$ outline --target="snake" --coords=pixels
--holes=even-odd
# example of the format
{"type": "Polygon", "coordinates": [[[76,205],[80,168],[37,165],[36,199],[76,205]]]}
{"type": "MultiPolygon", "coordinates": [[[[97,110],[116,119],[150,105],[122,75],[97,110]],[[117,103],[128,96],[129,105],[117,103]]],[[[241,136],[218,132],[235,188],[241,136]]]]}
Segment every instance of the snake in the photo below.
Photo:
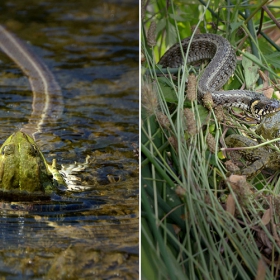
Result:
{"type": "Polygon", "coordinates": [[[185,54],[186,54],[189,47],[187,63],[191,63],[206,60],[210,60],[210,61],[199,79],[197,87],[198,100],[202,101],[203,97],[207,92],[211,93],[213,101],[215,105],[221,105],[225,107],[237,107],[247,111],[257,118],[263,117],[266,114],[275,112],[280,110],[280,102],[277,100],[268,98],[262,94],[249,90],[230,90],[222,91],[220,90],[235,71],[237,61],[235,52],[228,40],[221,36],[214,34],[196,34],[191,37],[189,37],[182,40],[181,43],[177,43],[170,47],[160,59],[158,63],[164,68],[177,68],[184,65],[185,54]]]}
{"type": "Polygon", "coordinates": [[[27,44],[11,32],[7,30],[4,26],[0,25],[0,49],[15,62],[22,71],[28,77],[33,96],[32,109],[32,113],[28,119],[28,123],[21,128],[21,131],[33,137],[33,139],[51,124],[55,124],[62,114],[63,110],[63,99],[61,89],[52,73],[46,65],[27,44]]]}

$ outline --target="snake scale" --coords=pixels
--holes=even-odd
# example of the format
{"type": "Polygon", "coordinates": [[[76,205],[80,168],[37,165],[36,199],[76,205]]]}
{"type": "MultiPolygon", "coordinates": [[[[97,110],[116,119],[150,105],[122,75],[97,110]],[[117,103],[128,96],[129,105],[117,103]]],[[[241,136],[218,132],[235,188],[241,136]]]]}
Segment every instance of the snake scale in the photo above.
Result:
{"type": "MultiPolygon", "coordinates": [[[[203,60],[211,60],[201,76],[197,86],[198,98],[201,102],[203,96],[206,92],[210,92],[212,94],[213,102],[217,105],[221,105],[227,107],[238,107],[248,111],[256,117],[261,117],[267,114],[280,110],[280,102],[276,100],[270,99],[259,93],[248,90],[237,90],[219,91],[234,72],[236,65],[236,55],[230,43],[224,38],[218,35],[212,34],[195,34],[192,39],[190,38],[183,39],[181,43],[184,54],[186,53],[189,45],[190,44],[187,63],[191,63],[203,60]]],[[[165,68],[169,67],[173,68],[177,68],[183,65],[184,61],[179,42],[170,48],[161,58],[158,64],[165,68]]]]}

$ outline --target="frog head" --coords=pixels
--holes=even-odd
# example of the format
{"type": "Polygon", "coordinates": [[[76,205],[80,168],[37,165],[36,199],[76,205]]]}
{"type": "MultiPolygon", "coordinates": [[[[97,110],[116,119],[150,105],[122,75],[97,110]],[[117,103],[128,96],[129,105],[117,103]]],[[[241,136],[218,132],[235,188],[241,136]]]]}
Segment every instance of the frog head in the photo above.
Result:
{"type": "Polygon", "coordinates": [[[5,190],[3,191],[16,190],[31,193],[37,192],[42,193],[51,193],[57,184],[57,177],[62,180],[59,176],[59,174],[54,163],[52,166],[48,165],[43,155],[32,138],[23,132],[19,131],[10,136],[3,144],[0,150],[0,189],[5,190]]]}
{"type": "Polygon", "coordinates": [[[277,111],[279,112],[269,114],[264,116],[261,122],[256,130],[256,133],[263,136],[266,139],[271,140],[280,137],[280,111],[277,111]]]}

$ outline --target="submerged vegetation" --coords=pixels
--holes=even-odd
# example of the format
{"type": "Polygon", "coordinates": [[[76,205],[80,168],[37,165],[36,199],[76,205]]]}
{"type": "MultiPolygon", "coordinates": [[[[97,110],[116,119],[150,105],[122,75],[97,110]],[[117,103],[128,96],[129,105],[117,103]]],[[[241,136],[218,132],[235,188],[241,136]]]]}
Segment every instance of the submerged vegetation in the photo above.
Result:
{"type": "MultiPolygon", "coordinates": [[[[223,89],[239,89],[244,87],[258,91],[270,98],[279,97],[278,88],[280,67],[279,63],[280,53],[276,43],[275,34],[279,30],[274,20],[279,16],[279,9],[266,5],[267,1],[257,4],[246,4],[236,1],[234,3],[213,1],[206,3],[199,1],[195,4],[169,1],[143,1],[142,6],[142,124],[141,146],[142,158],[141,166],[142,178],[141,182],[142,218],[141,240],[142,272],[143,279],[274,279],[280,277],[280,231],[279,224],[280,202],[280,188],[279,172],[265,169],[259,169],[246,158],[230,154],[225,142],[226,137],[231,134],[243,134],[255,144],[264,143],[262,148],[249,148],[253,157],[260,158],[259,151],[265,152],[269,161],[273,153],[276,170],[280,155],[276,140],[266,141],[267,136],[258,125],[254,117],[239,109],[224,110],[211,103],[211,96],[205,98],[203,107],[196,99],[196,82],[202,67],[184,65],[179,70],[158,68],[157,62],[168,47],[182,39],[188,37],[196,32],[218,34],[228,39],[236,51],[238,62],[234,75],[223,89]],[[250,165],[254,172],[248,176],[243,176],[241,172],[250,165]]],[[[239,150],[244,155],[248,148],[239,150]]]]}

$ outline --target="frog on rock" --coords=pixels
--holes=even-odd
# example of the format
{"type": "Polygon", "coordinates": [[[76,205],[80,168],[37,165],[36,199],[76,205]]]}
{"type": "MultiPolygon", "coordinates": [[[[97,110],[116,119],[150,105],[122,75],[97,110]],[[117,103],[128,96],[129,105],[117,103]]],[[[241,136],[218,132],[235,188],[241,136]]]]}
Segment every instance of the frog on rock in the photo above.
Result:
{"type": "Polygon", "coordinates": [[[26,134],[20,131],[18,131],[10,136],[3,144],[0,150],[1,153],[0,158],[0,189],[7,191],[14,190],[24,191],[30,193],[38,192],[43,193],[50,193],[59,185],[65,185],[63,180],[56,167],[55,159],[52,165],[49,165],[46,161],[43,155],[32,138],[26,134]]]}

